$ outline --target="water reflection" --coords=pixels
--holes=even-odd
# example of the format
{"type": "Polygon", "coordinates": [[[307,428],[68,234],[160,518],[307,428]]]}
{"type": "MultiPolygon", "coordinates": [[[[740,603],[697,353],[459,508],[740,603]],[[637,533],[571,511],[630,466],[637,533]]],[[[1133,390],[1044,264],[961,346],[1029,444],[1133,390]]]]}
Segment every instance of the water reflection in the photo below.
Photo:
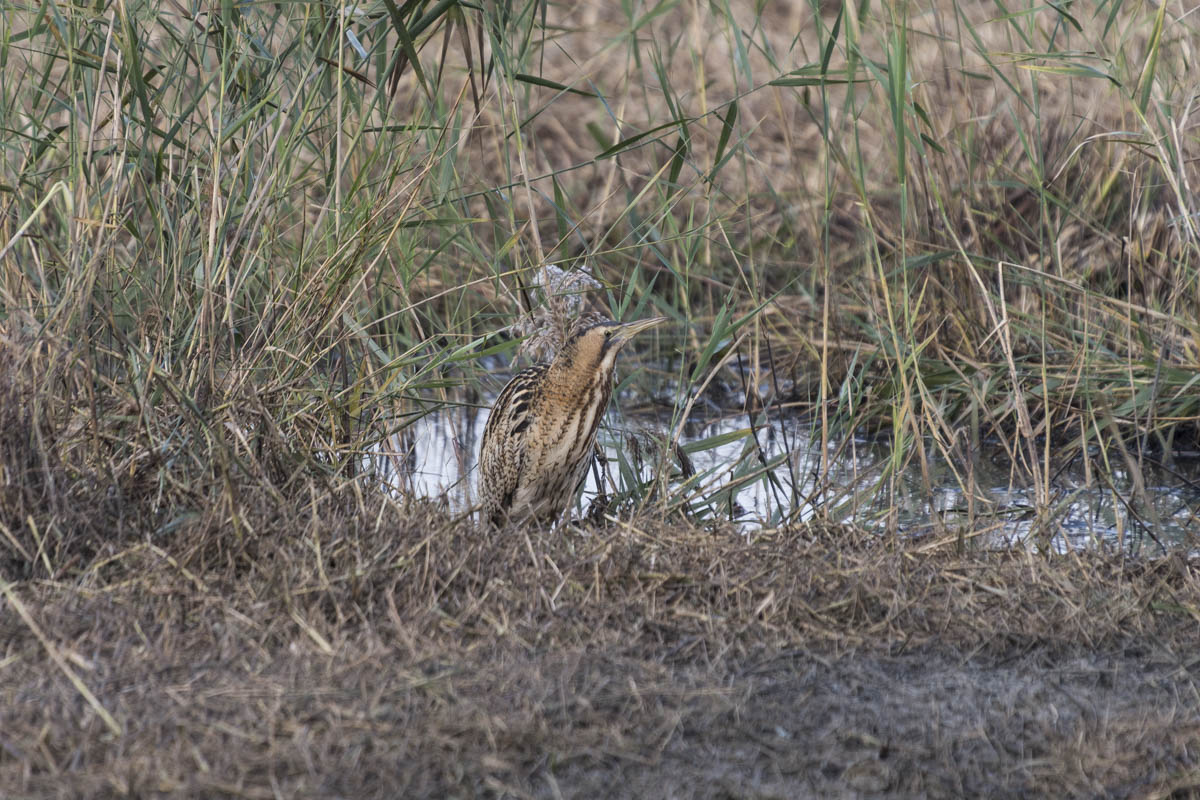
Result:
{"type": "MultiPolygon", "coordinates": [[[[882,531],[897,530],[916,539],[985,534],[996,544],[1049,541],[1058,549],[1095,547],[1098,543],[1127,547],[1188,544],[1200,529],[1200,481],[1160,471],[1145,472],[1147,505],[1131,504],[1132,482],[1127,471],[1109,472],[1110,485],[1089,484],[1082,468],[1069,467],[1055,476],[1048,511],[1038,518],[1036,492],[1018,478],[1001,451],[977,454],[969,465],[948,463],[935,448],[910,455],[908,463],[894,464],[889,442],[858,439],[827,443],[823,459],[820,439],[801,420],[751,425],[745,413],[686,425],[679,443],[695,471],[688,495],[694,510],[737,520],[747,530],[810,518],[821,506],[834,517],[882,531]],[[973,499],[962,486],[974,485],[973,499]]],[[[478,444],[489,413],[487,408],[460,406],[432,412],[381,445],[371,465],[391,487],[414,496],[445,497],[453,510],[469,509],[475,501],[478,444]]],[[[669,438],[668,422],[656,417],[621,416],[610,412],[600,436],[608,464],[589,471],[582,501],[584,509],[598,495],[602,480],[608,496],[632,481],[631,470],[638,469],[642,481],[654,476],[652,457],[669,438]]],[[[683,476],[676,462],[670,470],[676,488],[683,476]]]]}

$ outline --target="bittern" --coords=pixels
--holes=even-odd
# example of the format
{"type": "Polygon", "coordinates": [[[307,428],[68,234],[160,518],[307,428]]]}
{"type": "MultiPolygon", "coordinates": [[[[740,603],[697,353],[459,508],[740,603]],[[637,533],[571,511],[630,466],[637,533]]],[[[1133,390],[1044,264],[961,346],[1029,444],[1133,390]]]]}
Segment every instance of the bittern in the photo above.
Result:
{"type": "Polygon", "coordinates": [[[571,502],[586,473],[602,417],[611,397],[615,360],[622,347],[636,334],[667,320],[662,317],[633,322],[589,321],[570,334],[551,362],[532,366],[516,374],[498,395],[483,433],[480,456],[480,490],[484,516],[496,527],[507,521],[545,525],[556,521],[571,502]]]}

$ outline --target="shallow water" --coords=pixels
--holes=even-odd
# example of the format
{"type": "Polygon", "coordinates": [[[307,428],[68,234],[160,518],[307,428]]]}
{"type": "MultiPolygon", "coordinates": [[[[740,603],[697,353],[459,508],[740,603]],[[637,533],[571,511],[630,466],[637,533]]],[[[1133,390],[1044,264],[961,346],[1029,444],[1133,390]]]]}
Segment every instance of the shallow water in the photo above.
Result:
{"type": "MultiPolygon", "coordinates": [[[[1151,467],[1143,472],[1149,509],[1131,501],[1133,483],[1125,469],[1110,472],[1111,487],[1088,477],[1081,465],[1072,463],[1052,477],[1048,515],[1038,521],[1036,491],[1013,470],[1001,449],[985,449],[965,464],[965,456],[952,465],[933,446],[926,449],[924,470],[916,452],[905,463],[893,465],[888,441],[857,439],[830,443],[824,465],[819,440],[802,421],[772,422],[751,429],[745,413],[688,424],[680,438],[698,477],[693,497],[720,497],[704,508],[709,514],[734,519],[747,531],[812,517],[822,505],[831,516],[883,532],[894,529],[909,537],[938,539],[974,531],[996,543],[1044,542],[1047,531],[1056,550],[1103,545],[1129,547],[1192,546],[1200,530],[1200,465],[1194,461],[1177,468],[1178,475],[1151,467]],[[973,505],[962,484],[975,485],[973,505]]],[[[464,406],[432,412],[380,447],[373,466],[389,485],[414,496],[445,497],[453,510],[469,508],[476,498],[476,459],[488,409],[464,406]]],[[[631,470],[629,453],[639,446],[647,454],[657,453],[669,435],[669,419],[610,414],[599,438],[607,455],[607,466],[589,470],[581,502],[584,510],[598,494],[598,476],[603,479],[610,495],[620,488],[622,470],[631,470]]],[[[652,464],[641,464],[642,480],[652,477],[652,464]]],[[[672,464],[676,484],[679,478],[677,464],[672,464]]]]}

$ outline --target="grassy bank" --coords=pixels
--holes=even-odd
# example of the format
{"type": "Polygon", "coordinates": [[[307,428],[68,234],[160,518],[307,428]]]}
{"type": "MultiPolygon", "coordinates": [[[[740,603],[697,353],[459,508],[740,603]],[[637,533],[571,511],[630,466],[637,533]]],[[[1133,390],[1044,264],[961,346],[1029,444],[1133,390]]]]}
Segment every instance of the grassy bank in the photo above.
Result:
{"type": "Polygon", "coordinates": [[[1138,564],[1095,552],[1049,560],[1021,551],[958,554],[953,542],[913,543],[864,534],[849,526],[807,525],[748,541],[732,527],[709,530],[645,520],[599,529],[492,536],[426,508],[381,503],[278,505],[263,497],[245,524],[260,533],[238,548],[227,530],[192,531],[186,542],[140,541],[95,560],[76,581],[35,580],[5,589],[6,613],[0,615],[0,783],[9,797],[832,797],[1195,797],[1198,790],[1197,620],[1200,592],[1195,563],[1176,556],[1138,564]]]}

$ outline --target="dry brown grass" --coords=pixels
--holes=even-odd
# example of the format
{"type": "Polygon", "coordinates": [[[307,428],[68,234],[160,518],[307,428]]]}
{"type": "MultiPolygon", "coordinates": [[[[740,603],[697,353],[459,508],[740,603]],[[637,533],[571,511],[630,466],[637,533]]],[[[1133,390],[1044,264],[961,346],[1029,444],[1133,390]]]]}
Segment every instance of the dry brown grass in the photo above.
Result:
{"type": "MultiPolygon", "coordinates": [[[[958,550],[957,539],[917,541],[822,522],[753,534],[650,517],[585,529],[499,534],[451,517],[427,501],[395,502],[367,490],[361,481],[306,467],[286,471],[290,443],[273,434],[239,451],[255,472],[224,462],[219,438],[161,466],[149,435],[92,442],[79,422],[89,378],[68,342],[32,338],[10,324],[0,351],[0,523],[5,537],[0,565],[0,788],[13,797],[542,797],[1159,796],[1200,794],[1199,743],[1200,561],[1181,554],[1146,562],[1100,551],[1045,558],[1023,551],[958,550]]],[[[172,418],[166,404],[127,414],[145,429],[172,418]]],[[[254,407],[221,410],[250,428],[254,407]]],[[[120,415],[100,398],[98,412],[118,430],[120,415]]]]}
{"type": "Polygon", "coordinates": [[[1200,563],[1180,555],[1138,563],[1098,552],[1045,559],[1022,552],[958,552],[952,543],[916,545],[823,523],[753,535],[647,519],[595,529],[498,535],[450,519],[426,505],[340,497],[315,489],[280,504],[261,496],[243,508],[248,536],[238,544],[218,510],[172,533],[97,542],[94,557],[53,578],[37,575],[9,590],[26,612],[0,615],[0,782],[10,796],[467,797],[1153,796],[1200,791],[1200,710],[1195,653],[1200,645],[1200,563]],[[92,690],[94,703],[80,693],[69,672],[92,690]],[[121,729],[115,735],[99,713],[102,707],[121,729]]]}

